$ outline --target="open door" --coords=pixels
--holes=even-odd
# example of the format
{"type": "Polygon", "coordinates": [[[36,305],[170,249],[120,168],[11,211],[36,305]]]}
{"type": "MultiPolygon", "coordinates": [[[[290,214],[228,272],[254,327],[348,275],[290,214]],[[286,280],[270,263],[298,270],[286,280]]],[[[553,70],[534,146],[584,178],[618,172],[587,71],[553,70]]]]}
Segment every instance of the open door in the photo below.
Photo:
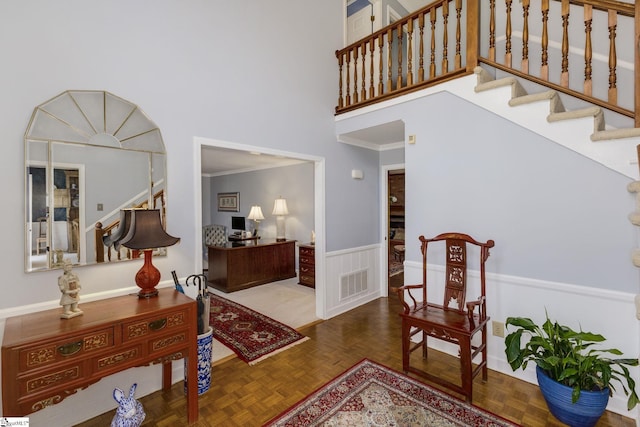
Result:
{"type": "Polygon", "coordinates": [[[388,245],[387,249],[388,253],[388,279],[389,287],[402,286],[404,279],[404,267],[405,229],[405,173],[404,169],[398,169],[396,170],[389,170],[387,174],[388,186],[387,184],[389,204],[387,221],[388,227],[388,245]]]}

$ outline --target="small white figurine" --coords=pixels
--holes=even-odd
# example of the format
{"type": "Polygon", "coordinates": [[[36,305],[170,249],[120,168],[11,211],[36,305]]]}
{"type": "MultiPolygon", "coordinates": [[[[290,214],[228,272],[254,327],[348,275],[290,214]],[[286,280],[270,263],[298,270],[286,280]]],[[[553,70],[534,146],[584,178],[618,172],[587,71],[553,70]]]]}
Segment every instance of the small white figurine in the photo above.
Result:
{"type": "Polygon", "coordinates": [[[78,276],[72,272],[72,264],[70,260],[64,260],[64,274],[58,277],[58,284],[60,291],[62,294],[60,304],[64,310],[60,317],[66,319],[75,317],[84,313],[78,308],[79,292],[81,288],[78,276]]]}
{"type": "Polygon", "coordinates": [[[129,396],[125,397],[124,392],[118,388],[114,388],[113,396],[119,405],[114,416],[111,423],[111,427],[137,427],[141,425],[146,416],[142,404],[133,397],[138,383],[134,383],[130,389],[129,396]]]}

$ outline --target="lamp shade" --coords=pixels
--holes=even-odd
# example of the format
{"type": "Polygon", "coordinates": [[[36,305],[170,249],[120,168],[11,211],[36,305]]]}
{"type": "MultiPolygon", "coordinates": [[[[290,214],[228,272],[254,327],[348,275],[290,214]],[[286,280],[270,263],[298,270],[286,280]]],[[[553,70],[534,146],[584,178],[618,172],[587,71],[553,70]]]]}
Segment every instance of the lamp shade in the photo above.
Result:
{"type": "Polygon", "coordinates": [[[286,199],[282,198],[279,198],[275,200],[274,208],[272,214],[278,216],[289,215],[287,206],[286,199]]]}
{"type": "Polygon", "coordinates": [[[144,250],[171,246],[179,242],[180,238],[174,237],[167,234],[163,227],[161,222],[160,211],[156,209],[149,210],[145,209],[132,209],[130,215],[130,221],[128,233],[119,243],[129,249],[144,250]]]}
{"type": "Polygon", "coordinates": [[[253,206],[252,206],[247,218],[251,220],[258,221],[263,220],[264,216],[260,206],[256,205],[255,205],[253,206]]]}

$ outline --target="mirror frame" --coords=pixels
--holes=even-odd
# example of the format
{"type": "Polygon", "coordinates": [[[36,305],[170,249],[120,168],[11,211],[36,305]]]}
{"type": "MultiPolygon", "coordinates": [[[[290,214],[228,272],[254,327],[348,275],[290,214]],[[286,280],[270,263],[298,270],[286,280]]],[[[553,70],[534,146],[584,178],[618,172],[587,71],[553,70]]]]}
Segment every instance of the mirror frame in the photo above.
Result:
{"type": "Polygon", "coordinates": [[[24,136],[25,182],[25,272],[32,272],[63,268],[64,259],[70,259],[75,266],[103,264],[132,258],[130,253],[112,252],[113,248],[94,244],[103,236],[116,229],[120,215],[120,209],[142,207],[161,209],[163,224],[166,224],[166,152],[160,129],[137,105],[105,91],[79,90],[68,90],[35,107],[24,136]],[[33,173],[37,174],[38,189],[37,208],[34,208],[33,173]],[[45,257],[35,255],[41,250],[41,243],[46,243],[45,257]],[[44,236],[37,229],[44,225],[44,236]]]}

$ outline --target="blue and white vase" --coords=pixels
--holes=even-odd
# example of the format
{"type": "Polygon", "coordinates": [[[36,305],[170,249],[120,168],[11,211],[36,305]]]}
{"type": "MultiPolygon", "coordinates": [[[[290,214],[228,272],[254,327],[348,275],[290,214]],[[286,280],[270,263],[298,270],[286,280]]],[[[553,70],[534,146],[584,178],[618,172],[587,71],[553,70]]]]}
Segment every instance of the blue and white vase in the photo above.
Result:
{"type": "MultiPolygon", "coordinates": [[[[198,384],[198,396],[209,390],[211,383],[211,371],[212,349],[212,327],[209,326],[208,331],[197,336],[198,360],[197,366],[198,384]]],[[[187,392],[187,367],[185,361],[185,375],[184,388],[186,394],[187,392]]]]}

